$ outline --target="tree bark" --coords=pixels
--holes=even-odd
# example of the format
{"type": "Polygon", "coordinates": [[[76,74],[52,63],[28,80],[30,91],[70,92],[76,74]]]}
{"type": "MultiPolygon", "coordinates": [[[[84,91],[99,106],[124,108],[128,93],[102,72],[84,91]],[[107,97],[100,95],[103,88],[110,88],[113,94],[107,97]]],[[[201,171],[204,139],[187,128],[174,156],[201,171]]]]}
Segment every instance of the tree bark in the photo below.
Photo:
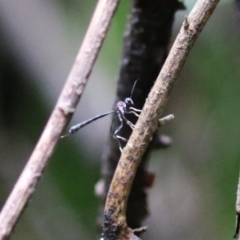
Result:
{"type": "MultiPolygon", "coordinates": [[[[174,18],[176,11],[180,9],[184,9],[184,5],[177,0],[134,0],[132,6],[126,31],[124,35],[124,44],[120,70],[117,85],[117,95],[115,105],[119,100],[123,100],[130,96],[132,87],[135,81],[138,80],[134,90],[132,98],[136,108],[142,109],[146,99],[153,85],[166,58],[168,51],[174,18]]],[[[130,227],[135,229],[140,227],[143,219],[147,216],[148,212],[146,189],[148,186],[148,178],[152,176],[147,171],[146,167],[150,152],[151,146],[149,146],[141,162],[136,175],[128,202],[127,215],[127,222],[130,227]]],[[[117,144],[110,134],[107,148],[103,156],[103,177],[105,181],[104,193],[102,197],[104,202],[115,170],[120,156],[120,152],[117,144]]],[[[121,131],[120,135],[128,139],[132,131],[127,124],[121,131]]],[[[168,144],[158,140],[160,139],[156,133],[154,136],[154,145],[160,147],[164,147],[168,144]]],[[[134,123],[137,121],[136,116],[129,116],[129,120],[134,123]]]]}

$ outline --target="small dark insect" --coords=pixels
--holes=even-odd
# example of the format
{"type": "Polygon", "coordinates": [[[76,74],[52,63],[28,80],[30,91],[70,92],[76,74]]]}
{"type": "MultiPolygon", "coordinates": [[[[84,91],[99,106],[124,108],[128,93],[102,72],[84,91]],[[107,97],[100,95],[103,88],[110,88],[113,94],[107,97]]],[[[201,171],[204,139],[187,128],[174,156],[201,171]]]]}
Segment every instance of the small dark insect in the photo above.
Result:
{"type": "Polygon", "coordinates": [[[127,119],[125,115],[128,114],[133,114],[139,117],[139,112],[140,114],[141,110],[134,108],[134,103],[132,99],[132,95],[138,80],[136,80],[133,86],[130,97],[124,99],[124,101],[118,101],[113,110],[96,116],[85,121],[75,125],[70,128],[67,134],[66,134],[60,137],[63,138],[70,135],[71,135],[75,133],[80,129],[94,121],[100,118],[104,117],[113,113],[115,113],[120,123],[120,125],[115,129],[114,130],[112,134],[115,139],[117,140],[119,147],[119,148],[122,153],[122,149],[120,140],[127,142],[127,139],[118,135],[119,131],[122,129],[123,125],[124,122],[129,125],[133,130],[135,128],[134,124],[127,119]]]}

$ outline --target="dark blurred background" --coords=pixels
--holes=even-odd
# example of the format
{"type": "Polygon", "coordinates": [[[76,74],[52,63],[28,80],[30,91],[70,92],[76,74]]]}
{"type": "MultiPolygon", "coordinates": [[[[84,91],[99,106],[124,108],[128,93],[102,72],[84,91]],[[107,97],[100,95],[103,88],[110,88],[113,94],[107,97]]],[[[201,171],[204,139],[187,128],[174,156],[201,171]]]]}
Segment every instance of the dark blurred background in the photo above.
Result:
{"type": "MultiPolygon", "coordinates": [[[[166,240],[179,239],[187,240],[220,239],[232,239],[235,223],[235,202],[239,168],[240,154],[239,142],[240,138],[240,19],[234,1],[226,0],[221,2],[198,40],[189,57],[179,80],[173,91],[165,113],[175,114],[175,120],[163,127],[160,132],[170,135],[175,143],[170,149],[153,152],[148,169],[156,174],[155,184],[149,191],[149,207],[150,215],[146,222],[150,229],[142,239],[162,239],[166,240]]],[[[80,0],[16,1],[0,0],[0,163],[0,202],[2,206],[24,166],[34,147],[55,104],[72,65],[97,2],[92,0],[86,1],[80,0]]],[[[100,175],[100,163],[102,151],[106,143],[111,119],[107,117],[88,126],[72,137],[60,141],[56,150],[31,202],[17,226],[12,239],[55,240],[96,239],[96,221],[98,201],[94,195],[94,186],[100,175]]],[[[105,43],[72,123],[78,122],[111,109],[113,104],[122,45],[122,37],[131,2],[122,0],[105,43]]],[[[177,13],[172,39],[174,39],[187,12],[183,11],[177,13]]],[[[196,1],[186,0],[188,12],[196,1]]]]}

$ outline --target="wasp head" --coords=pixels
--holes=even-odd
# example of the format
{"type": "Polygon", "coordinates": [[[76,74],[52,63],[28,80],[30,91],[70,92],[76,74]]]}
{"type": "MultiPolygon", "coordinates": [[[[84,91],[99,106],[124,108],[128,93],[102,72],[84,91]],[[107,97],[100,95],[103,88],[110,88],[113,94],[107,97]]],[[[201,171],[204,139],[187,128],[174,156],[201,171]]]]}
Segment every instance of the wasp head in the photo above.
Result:
{"type": "Polygon", "coordinates": [[[127,106],[131,106],[135,104],[134,103],[132,99],[130,98],[125,98],[124,102],[125,102],[127,106]]]}

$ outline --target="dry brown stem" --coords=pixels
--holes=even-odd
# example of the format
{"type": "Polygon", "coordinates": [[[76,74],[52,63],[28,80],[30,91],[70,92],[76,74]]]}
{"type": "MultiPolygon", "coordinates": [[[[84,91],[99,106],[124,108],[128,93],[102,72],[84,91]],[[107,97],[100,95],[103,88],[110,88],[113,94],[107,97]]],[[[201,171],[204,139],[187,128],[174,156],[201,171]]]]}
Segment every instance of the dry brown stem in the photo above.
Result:
{"type": "Polygon", "coordinates": [[[126,211],[128,198],[136,171],[144,152],[148,145],[153,134],[157,128],[158,120],[162,113],[168,99],[171,90],[178,77],[180,72],[195,41],[205,25],[219,1],[220,0],[199,0],[194,7],[184,22],[166,61],[146,101],[140,117],[132,134],[124,150],[120,159],[109,190],[104,212],[104,227],[103,232],[104,240],[115,239],[121,240],[132,239],[138,239],[127,225],[126,220],[126,211]]]}
{"type": "MultiPolygon", "coordinates": [[[[126,98],[130,96],[134,82],[138,79],[132,96],[135,108],[142,109],[146,99],[165,61],[169,51],[169,47],[174,19],[176,12],[184,9],[183,3],[179,0],[132,0],[129,16],[124,34],[121,64],[117,81],[116,96],[114,105],[126,98]]],[[[169,141],[162,142],[163,138],[158,136],[158,133],[155,133],[152,141],[145,152],[138,167],[131,190],[131,193],[128,199],[128,207],[126,215],[128,226],[134,229],[142,226],[142,222],[148,214],[148,188],[151,184],[148,185],[150,177],[147,170],[150,156],[153,148],[158,149],[169,146],[169,141]]],[[[99,223],[102,224],[102,215],[108,191],[121,154],[116,141],[109,132],[108,142],[102,156],[102,178],[103,186],[101,196],[102,204],[99,213],[99,223]]],[[[118,134],[128,140],[132,131],[126,123],[118,134]]],[[[135,125],[137,117],[130,114],[126,117],[135,125]]],[[[122,142],[124,147],[126,143],[122,142]]]]}
{"type": "Polygon", "coordinates": [[[77,56],[74,64],[62,92],[56,105],[40,139],[35,148],[29,160],[10,195],[3,208],[0,215],[0,240],[8,239],[16,223],[33,193],[40,178],[47,164],[49,159],[53,152],[57,142],[63,130],[73,114],[87,82],[98,54],[110,25],[111,20],[120,0],[100,0],[97,5],[89,27],[81,48],[77,56]]]}

